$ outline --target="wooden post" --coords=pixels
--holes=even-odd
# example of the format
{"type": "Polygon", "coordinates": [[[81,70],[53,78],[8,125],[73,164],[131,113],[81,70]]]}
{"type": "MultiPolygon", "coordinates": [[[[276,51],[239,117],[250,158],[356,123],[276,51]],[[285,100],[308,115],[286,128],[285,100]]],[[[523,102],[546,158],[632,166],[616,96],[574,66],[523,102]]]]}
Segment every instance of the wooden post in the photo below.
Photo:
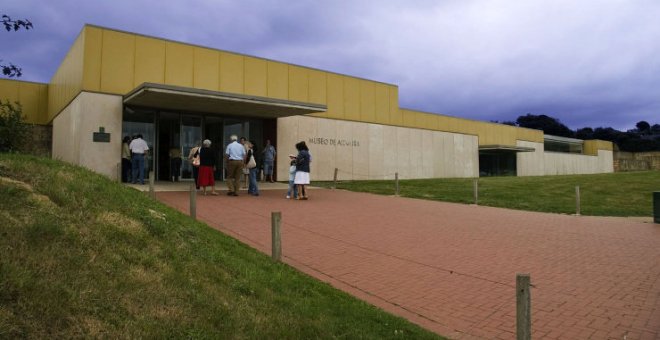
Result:
{"type": "Polygon", "coordinates": [[[150,198],[155,199],[155,193],[154,182],[155,180],[154,175],[154,171],[150,171],[149,174],[149,197],[152,197],[150,198]]]}
{"type": "Polygon", "coordinates": [[[120,162],[121,163],[117,163],[117,182],[122,183],[122,163],[120,162]]]}
{"type": "Polygon", "coordinates": [[[282,261],[281,260],[281,236],[280,232],[281,216],[281,212],[271,212],[272,236],[272,259],[278,262],[282,261]]]}
{"type": "Polygon", "coordinates": [[[395,195],[398,196],[399,196],[400,190],[399,183],[399,179],[398,172],[396,172],[395,175],[395,195]]]}
{"type": "Polygon", "coordinates": [[[190,216],[194,219],[196,219],[196,186],[194,182],[190,184],[190,216]]]}
{"type": "Polygon", "coordinates": [[[516,274],[516,330],[517,340],[531,340],[531,305],[530,282],[530,274],[516,274]]]}
{"type": "Polygon", "coordinates": [[[580,187],[578,186],[575,187],[576,199],[576,216],[580,216],[581,215],[580,198],[580,187]]]}
{"type": "Polygon", "coordinates": [[[334,173],[333,184],[332,189],[336,189],[337,183],[338,172],[338,168],[336,168],[334,169],[334,173]]]}
{"type": "Polygon", "coordinates": [[[478,178],[475,178],[473,182],[474,201],[474,204],[477,205],[478,205],[478,178]]]}

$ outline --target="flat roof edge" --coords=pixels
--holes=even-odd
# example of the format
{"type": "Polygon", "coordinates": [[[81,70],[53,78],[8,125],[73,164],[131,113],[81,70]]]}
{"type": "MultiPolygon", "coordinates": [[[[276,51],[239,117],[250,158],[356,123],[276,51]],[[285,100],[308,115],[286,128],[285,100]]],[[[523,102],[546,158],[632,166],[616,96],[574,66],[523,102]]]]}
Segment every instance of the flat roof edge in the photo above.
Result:
{"type": "Polygon", "coordinates": [[[246,101],[263,104],[280,106],[293,107],[315,110],[317,112],[327,112],[327,105],[312,103],[293,101],[273,98],[256,96],[217,91],[161,84],[153,83],[143,83],[129,93],[123,96],[124,103],[128,102],[132,98],[144,91],[155,90],[158,92],[169,92],[184,93],[192,95],[218,97],[228,100],[237,101],[246,101]]]}
{"type": "Polygon", "coordinates": [[[479,146],[479,151],[494,150],[510,151],[521,152],[534,152],[536,149],[532,147],[513,146],[505,145],[482,145],[484,146],[479,146]]]}

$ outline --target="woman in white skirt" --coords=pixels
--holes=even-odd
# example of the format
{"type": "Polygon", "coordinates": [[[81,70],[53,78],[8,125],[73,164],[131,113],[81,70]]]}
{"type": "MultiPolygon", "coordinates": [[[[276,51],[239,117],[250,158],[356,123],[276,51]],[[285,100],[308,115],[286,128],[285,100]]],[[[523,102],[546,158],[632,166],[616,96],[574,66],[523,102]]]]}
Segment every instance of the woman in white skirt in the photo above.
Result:
{"type": "Polygon", "coordinates": [[[295,177],[294,179],[294,183],[297,187],[298,191],[298,200],[307,200],[308,198],[305,189],[305,185],[310,184],[310,157],[309,150],[304,141],[302,141],[296,144],[296,148],[298,152],[295,177]]]}

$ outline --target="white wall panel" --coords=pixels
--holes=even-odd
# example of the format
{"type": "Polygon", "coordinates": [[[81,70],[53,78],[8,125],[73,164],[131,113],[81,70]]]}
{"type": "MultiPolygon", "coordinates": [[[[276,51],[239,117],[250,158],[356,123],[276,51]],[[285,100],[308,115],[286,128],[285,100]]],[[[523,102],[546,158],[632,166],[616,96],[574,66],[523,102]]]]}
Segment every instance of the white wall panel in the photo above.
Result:
{"type": "MultiPolygon", "coordinates": [[[[444,177],[477,177],[478,161],[478,141],[476,136],[402,127],[302,116],[278,118],[278,143],[281,155],[289,154],[281,149],[300,140],[306,141],[313,156],[312,173],[312,180],[332,180],[335,167],[339,169],[339,179],[351,180],[372,179],[393,179],[397,171],[401,179],[444,177]]],[[[282,164],[278,164],[278,172],[286,175],[286,169],[282,164]]],[[[277,180],[286,180],[282,177],[277,180]]]]}

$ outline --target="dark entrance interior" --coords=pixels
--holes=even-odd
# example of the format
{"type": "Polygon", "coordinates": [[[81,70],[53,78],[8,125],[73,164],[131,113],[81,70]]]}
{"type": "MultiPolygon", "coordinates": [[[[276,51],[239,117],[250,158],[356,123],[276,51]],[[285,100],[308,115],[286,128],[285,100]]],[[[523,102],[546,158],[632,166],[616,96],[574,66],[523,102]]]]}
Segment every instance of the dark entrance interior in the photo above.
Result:
{"type": "Polygon", "coordinates": [[[172,169],[169,154],[171,148],[181,149],[180,140],[180,117],[178,114],[170,113],[161,113],[158,126],[158,138],[159,146],[157,149],[157,179],[167,181],[171,180],[175,171],[180,171],[180,169],[172,169]]]}
{"type": "Polygon", "coordinates": [[[228,117],[151,110],[136,108],[127,108],[124,113],[123,134],[131,136],[141,133],[151,149],[146,163],[147,171],[154,170],[156,180],[163,181],[171,181],[174,173],[178,172],[180,180],[192,180],[192,165],[187,159],[190,150],[199,142],[205,139],[211,140],[211,146],[216,156],[216,167],[215,176],[216,180],[224,180],[224,150],[229,141],[230,135],[235,134],[241,137],[245,137],[255,145],[255,156],[259,162],[265,139],[270,139],[274,145],[276,141],[276,119],[240,119],[228,117]],[[170,154],[171,149],[176,149],[181,155],[182,161],[178,168],[173,169],[170,154]]]}
{"type": "Polygon", "coordinates": [[[517,156],[515,151],[499,150],[489,150],[487,151],[479,151],[479,173],[480,177],[497,176],[517,176],[517,156]]]}

